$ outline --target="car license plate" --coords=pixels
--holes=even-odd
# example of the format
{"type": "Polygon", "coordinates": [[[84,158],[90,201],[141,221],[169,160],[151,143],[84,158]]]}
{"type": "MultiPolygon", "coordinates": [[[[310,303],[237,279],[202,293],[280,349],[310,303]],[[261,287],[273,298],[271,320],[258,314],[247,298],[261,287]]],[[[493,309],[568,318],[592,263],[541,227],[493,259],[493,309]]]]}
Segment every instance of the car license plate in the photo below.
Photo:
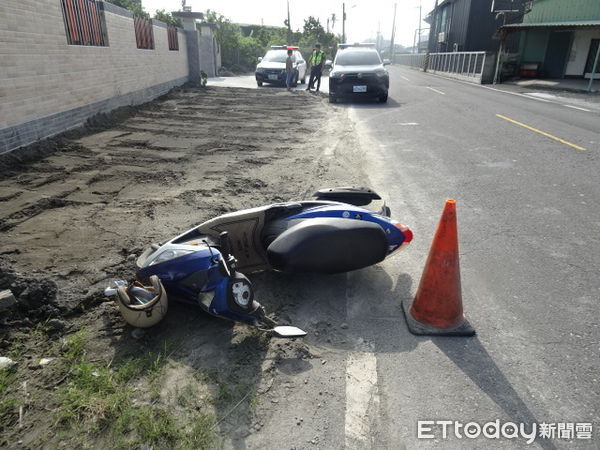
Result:
{"type": "Polygon", "coordinates": [[[278,79],[278,75],[276,74],[269,74],[268,77],[268,79],[272,80],[276,80],[278,79]]]}
{"type": "Polygon", "coordinates": [[[365,85],[355,85],[357,86],[353,86],[353,91],[354,93],[367,92],[367,86],[365,85]]]}

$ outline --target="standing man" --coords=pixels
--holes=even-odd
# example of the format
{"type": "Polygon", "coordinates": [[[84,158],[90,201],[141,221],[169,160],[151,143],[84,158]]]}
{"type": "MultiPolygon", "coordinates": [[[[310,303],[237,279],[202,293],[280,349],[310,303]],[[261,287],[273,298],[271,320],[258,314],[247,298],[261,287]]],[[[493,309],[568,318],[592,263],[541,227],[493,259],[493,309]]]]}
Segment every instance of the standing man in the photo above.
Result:
{"type": "Polygon", "coordinates": [[[315,44],[313,51],[310,57],[308,62],[311,67],[310,77],[308,86],[306,90],[312,89],[315,81],[317,82],[316,91],[318,92],[320,88],[321,77],[322,73],[322,69],[325,62],[325,53],[321,49],[320,44],[315,44]]]}
{"type": "Polygon", "coordinates": [[[286,82],[287,90],[291,92],[291,87],[295,73],[294,72],[293,62],[292,57],[293,51],[290,49],[287,50],[286,67],[286,82]]]}

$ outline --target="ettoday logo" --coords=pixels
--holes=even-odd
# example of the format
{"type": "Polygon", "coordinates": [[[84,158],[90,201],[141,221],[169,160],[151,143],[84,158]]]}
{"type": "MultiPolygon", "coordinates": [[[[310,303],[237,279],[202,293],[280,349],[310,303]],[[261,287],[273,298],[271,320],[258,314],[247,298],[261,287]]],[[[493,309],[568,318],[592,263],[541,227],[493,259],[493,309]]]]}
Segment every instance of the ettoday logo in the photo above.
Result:
{"type": "Polygon", "coordinates": [[[592,423],[535,423],[529,424],[509,422],[501,423],[499,419],[482,424],[475,422],[463,423],[459,421],[447,420],[417,420],[417,439],[433,439],[438,438],[447,439],[451,433],[456,439],[473,439],[482,437],[489,439],[523,439],[528,445],[534,442],[537,437],[544,439],[592,439],[592,423]]]}

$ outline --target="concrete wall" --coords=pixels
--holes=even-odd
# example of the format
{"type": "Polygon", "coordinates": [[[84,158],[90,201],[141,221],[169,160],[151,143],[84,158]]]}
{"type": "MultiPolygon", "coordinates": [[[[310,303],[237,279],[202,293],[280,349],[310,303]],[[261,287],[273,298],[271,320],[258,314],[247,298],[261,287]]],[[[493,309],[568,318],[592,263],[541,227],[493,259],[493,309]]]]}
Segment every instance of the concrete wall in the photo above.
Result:
{"type": "Polygon", "coordinates": [[[107,47],[68,45],[60,0],[1,0],[0,5],[0,154],[82,124],[87,118],[99,112],[105,112],[120,106],[147,101],[188,80],[189,73],[185,33],[178,32],[179,51],[169,51],[166,26],[156,20],[153,27],[155,48],[151,50],[137,49],[132,14],[109,3],[103,3],[108,39],[107,47]]]}
{"type": "Polygon", "coordinates": [[[216,77],[218,74],[218,68],[216,59],[215,44],[215,40],[213,36],[200,35],[199,40],[200,69],[207,73],[209,77],[216,77]]]}
{"type": "Polygon", "coordinates": [[[589,52],[592,39],[600,39],[600,29],[581,30],[574,33],[574,37],[570,53],[565,75],[570,76],[583,76],[586,62],[589,52]]]}

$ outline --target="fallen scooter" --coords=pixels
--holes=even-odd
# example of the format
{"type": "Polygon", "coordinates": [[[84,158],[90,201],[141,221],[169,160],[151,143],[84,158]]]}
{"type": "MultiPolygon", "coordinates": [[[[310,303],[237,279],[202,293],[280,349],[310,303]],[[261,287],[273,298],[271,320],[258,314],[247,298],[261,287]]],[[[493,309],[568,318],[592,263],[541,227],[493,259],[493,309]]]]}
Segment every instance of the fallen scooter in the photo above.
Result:
{"type": "Polygon", "coordinates": [[[186,302],[199,305],[203,310],[215,316],[251,325],[283,337],[304,336],[305,332],[294,327],[278,327],[255,299],[251,284],[247,277],[239,271],[252,272],[272,270],[290,273],[309,273],[328,274],[347,272],[375,264],[406,247],[412,239],[412,232],[406,227],[390,218],[390,209],[384,205],[379,213],[361,207],[382,198],[368,188],[335,188],[318,190],[314,200],[280,203],[229,213],[207,221],[166,242],[151,245],[136,261],[138,280],[146,282],[156,275],[170,296],[186,302]]]}

